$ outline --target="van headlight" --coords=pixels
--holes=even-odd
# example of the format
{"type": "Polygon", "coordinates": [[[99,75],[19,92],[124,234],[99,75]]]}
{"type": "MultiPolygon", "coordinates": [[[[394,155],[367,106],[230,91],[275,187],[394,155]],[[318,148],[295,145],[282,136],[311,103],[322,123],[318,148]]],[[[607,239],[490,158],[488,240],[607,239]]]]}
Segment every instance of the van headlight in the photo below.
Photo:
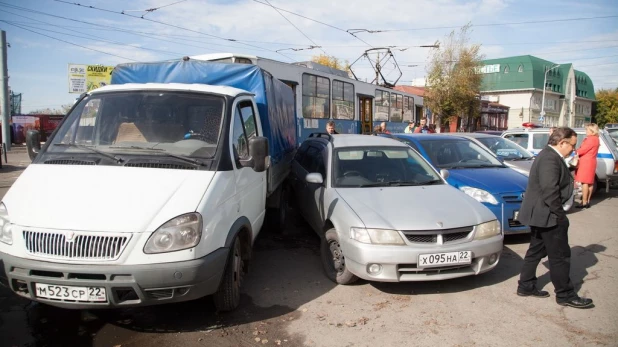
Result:
{"type": "Polygon", "coordinates": [[[9,245],[12,245],[13,242],[11,226],[8,214],[8,212],[4,203],[0,203],[0,241],[9,245]]]}
{"type": "Polygon", "coordinates": [[[493,195],[486,191],[481,189],[465,186],[458,188],[462,191],[476,200],[482,203],[484,202],[496,205],[498,204],[498,202],[493,195]]]}
{"type": "Polygon", "coordinates": [[[177,251],[194,247],[200,242],[202,231],[202,216],[198,213],[189,213],[174,218],[165,223],[154,232],[148,240],[144,248],[144,253],[151,254],[177,251]]]}
{"type": "Polygon", "coordinates": [[[376,229],[356,228],[352,227],[351,230],[351,238],[362,243],[373,244],[400,245],[405,245],[405,243],[397,230],[381,229],[376,229]]]}
{"type": "Polygon", "coordinates": [[[474,238],[475,240],[479,240],[486,239],[491,237],[496,236],[501,234],[501,226],[499,221],[495,220],[488,222],[477,225],[474,238]]]}

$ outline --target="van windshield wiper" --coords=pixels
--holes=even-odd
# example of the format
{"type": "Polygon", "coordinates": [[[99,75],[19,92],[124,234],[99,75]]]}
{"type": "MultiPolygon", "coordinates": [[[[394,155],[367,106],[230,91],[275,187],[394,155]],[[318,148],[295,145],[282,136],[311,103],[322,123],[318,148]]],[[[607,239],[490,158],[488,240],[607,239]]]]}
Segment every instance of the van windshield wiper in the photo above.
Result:
{"type": "Polygon", "coordinates": [[[152,148],[132,145],[130,146],[112,146],[109,148],[120,149],[134,149],[143,150],[156,151],[160,153],[161,155],[170,157],[181,160],[200,166],[204,166],[204,163],[191,157],[185,156],[169,153],[162,149],[152,148]]]}
{"type": "Polygon", "coordinates": [[[415,186],[428,185],[435,184],[442,181],[438,179],[434,180],[422,182],[408,181],[395,181],[379,182],[364,184],[360,185],[360,187],[369,187],[392,186],[415,186]]]}
{"type": "Polygon", "coordinates": [[[109,153],[102,151],[96,149],[85,145],[81,145],[74,143],[55,143],[54,146],[57,146],[75,148],[84,149],[89,151],[106,157],[112,159],[118,163],[121,163],[125,160],[121,158],[109,153]]]}

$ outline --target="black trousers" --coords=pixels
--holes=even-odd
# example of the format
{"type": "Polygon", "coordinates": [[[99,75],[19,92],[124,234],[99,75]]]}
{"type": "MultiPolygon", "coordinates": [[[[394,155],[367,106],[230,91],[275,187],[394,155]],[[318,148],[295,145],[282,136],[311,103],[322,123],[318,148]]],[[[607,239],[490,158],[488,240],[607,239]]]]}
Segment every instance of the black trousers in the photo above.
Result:
{"type": "Polygon", "coordinates": [[[555,289],[556,301],[560,302],[569,300],[577,296],[570,278],[570,265],[571,251],[568,242],[568,233],[569,221],[566,219],[558,222],[558,225],[549,228],[531,227],[531,239],[529,248],[524,259],[524,264],[521,271],[519,282],[519,290],[525,292],[529,292],[535,289],[537,281],[536,272],[538,265],[542,259],[547,256],[549,260],[549,267],[550,277],[555,289]]]}

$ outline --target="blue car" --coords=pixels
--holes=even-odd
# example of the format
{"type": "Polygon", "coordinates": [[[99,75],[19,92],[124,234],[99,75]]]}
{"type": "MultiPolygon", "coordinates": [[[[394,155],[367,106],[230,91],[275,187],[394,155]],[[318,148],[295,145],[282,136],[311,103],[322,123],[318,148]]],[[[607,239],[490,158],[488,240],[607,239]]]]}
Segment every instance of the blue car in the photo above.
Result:
{"type": "Polygon", "coordinates": [[[444,169],[449,171],[447,182],[487,206],[496,216],[501,223],[502,229],[505,235],[512,234],[526,233],[530,231],[528,227],[520,223],[517,219],[523,197],[527,184],[528,177],[506,166],[487,150],[469,139],[457,136],[434,134],[393,134],[394,137],[407,144],[417,151],[438,170],[444,169]]]}

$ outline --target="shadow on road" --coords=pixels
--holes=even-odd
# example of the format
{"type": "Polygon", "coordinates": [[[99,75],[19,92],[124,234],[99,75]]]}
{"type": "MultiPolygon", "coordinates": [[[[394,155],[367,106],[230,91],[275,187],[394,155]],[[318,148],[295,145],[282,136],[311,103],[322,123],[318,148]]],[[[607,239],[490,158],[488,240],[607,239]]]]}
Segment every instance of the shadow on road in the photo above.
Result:
{"type": "MultiPolygon", "coordinates": [[[[29,301],[14,294],[5,286],[0,286],[0,327],[1,345],[16,346],[76,346],[187,345],[224,346],[255,345],[259,339],[287,345],[304,345],[305,336],[288,335],[286,327],[301,315],[299,307],[330,291],[335,285],[322,274],[319,256],[319,238],[303,224],[290,222],[286,235],[278,235],[263,229],[255,242],[251,271],[244,277],[242,298],[239,308],[232,312],[217,313],[210,297],[189,302],[138,308],[107,310],[67,310],[29,301]]],[[[3,267],[0,276],[6,282],[3,267]]]]}
{"type": "MultiPolygon", "coordinates": [[[[585,247],[579,246],[571,247],[571,269],[570,273],[572,282],[576,292],[581,291],[583,282],[595,280],[599,278],[597,271],[588,272],[588,268],[592,267],[599,262],[596,253],[601,253],[607,250],[605,246],[597,244],[592,244],[585,247]]],[[[547,270],[544,274],[538,277],[538,284],[539,288],[543,288],[551,282],[549,268],[549,262],[546,258],[543,264],[547,270]]]]}

